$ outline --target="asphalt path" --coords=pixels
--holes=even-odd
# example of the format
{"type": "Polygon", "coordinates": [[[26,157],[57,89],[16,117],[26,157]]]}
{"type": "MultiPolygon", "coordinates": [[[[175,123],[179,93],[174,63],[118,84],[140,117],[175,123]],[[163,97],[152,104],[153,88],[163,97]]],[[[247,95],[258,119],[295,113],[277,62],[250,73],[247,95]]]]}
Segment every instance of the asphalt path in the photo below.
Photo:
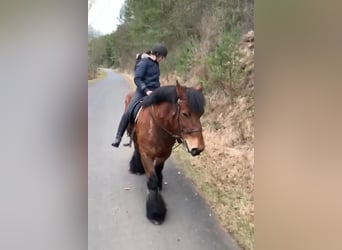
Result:
{"type": "MultiPolygon", "coordinates": [[[[88,250],[95,250],[217,250],[231,250],[239,249],[229,235],[222,230],[207,204],[198,194],[189,179],[185,178],[170,159],[166,162],[163,173],[167,185],[163,185],[162,194],[167,204],[168,212],[165,222],[161,225],[153,225],[145,218],[146,184],[146,176],[132,175],[128,170],[128,165],[133,152],[132,148],[122,146],[117,149],[110,146],[114,137],[124,106],[124,98],[130,89],[129,85],[124,76],[106,68],[106,77],[88,86],[88,250]]],[[[123,142],[128,141],[125,136],[123,142]]]]}

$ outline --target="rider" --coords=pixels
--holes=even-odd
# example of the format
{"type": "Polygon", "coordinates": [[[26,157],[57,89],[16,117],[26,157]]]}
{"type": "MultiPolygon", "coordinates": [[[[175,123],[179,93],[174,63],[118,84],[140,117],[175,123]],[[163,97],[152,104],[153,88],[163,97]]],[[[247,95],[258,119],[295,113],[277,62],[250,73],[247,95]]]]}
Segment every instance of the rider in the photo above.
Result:
{"type": "Polygon", "coordinates": [[[164,45],[160,44],[156,44],[152,49],[149,54],[145,54],[137,64],[135,68],[135,72],[134,81],[137,87],[135,92],[127,108],[126,112],[122,115],[117,132],[114,142],[112,144],[113,147],[119,147],[120,142],[123,135],[128,125],[129,121],[129,115],[134,104],[143,97],[152,93],[156,89],[160,87],[160,83],[159,79],[160,75],[159,64],[167,55],[168,51],[164,45]]]}

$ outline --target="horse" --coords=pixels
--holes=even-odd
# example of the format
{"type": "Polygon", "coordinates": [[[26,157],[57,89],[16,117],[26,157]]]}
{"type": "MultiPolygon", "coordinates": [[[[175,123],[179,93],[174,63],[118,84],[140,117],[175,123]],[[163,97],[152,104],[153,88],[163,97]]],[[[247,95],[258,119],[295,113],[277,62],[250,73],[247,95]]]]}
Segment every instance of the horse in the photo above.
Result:
{"type": "MultiPolygon", "coordinates": [[[[165,202],[161,194],[163,177],[162,170],[163,170],[165,161],[169,158],[176,141],[183,144],[188,152],[193,156],[199,155],[205,148],[200,117],[204,114],[205,100],[202,91],[202,86],[192,87],[188,87],[182,86],[177,80],[176,85],[163,86],[153,91],[151,95],[144,97],[141,103],[142,107],[139,112],[139,116],[134,123],[130,123],[127,129],[128,135],[134,143],[134,152],[129,165],[129,172],[136,174],[145,174],[147,177],[147,184],[148,192],[146,204],[146,216],[148,220],[154,224],[158,225],[164,222],[167,211],[165,202]]],[[[125,110],[126,108],[133,94],[127,94],[125,101],[125,110]]]]}

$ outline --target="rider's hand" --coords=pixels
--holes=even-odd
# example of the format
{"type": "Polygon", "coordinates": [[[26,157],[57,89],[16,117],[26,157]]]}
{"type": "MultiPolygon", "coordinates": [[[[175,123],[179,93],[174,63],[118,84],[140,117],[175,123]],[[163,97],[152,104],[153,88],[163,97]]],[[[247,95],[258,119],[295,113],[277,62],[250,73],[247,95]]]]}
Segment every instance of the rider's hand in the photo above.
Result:
{"type": "Polygon", "coordinates": [[[150,90],[149,89],[146,93],[147,96],[151,94],[153,92],[150,90]]]}

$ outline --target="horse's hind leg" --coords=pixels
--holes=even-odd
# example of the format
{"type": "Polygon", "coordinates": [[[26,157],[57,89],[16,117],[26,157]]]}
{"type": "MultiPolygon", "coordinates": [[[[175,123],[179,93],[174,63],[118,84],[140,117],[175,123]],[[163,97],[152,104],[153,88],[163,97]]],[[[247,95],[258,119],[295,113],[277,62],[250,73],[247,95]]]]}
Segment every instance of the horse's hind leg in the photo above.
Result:
{"type": "Polygon", "coordinates": [[[141,164],[141,159],[139,151],[135,148],[132,158],[131,158],[129,171],[134,174],[144,174],[145,172],[142,163],[141,164]]]}
{"type": "Polygon", "coordinates": [[[161,163],[157,165],[156,164],[155,171],[158,178],[158,186],[159,190],[163,190],[162,189],[163,178],[162,171],[164,167],[164,163],[165,162],[161,163]]]}

